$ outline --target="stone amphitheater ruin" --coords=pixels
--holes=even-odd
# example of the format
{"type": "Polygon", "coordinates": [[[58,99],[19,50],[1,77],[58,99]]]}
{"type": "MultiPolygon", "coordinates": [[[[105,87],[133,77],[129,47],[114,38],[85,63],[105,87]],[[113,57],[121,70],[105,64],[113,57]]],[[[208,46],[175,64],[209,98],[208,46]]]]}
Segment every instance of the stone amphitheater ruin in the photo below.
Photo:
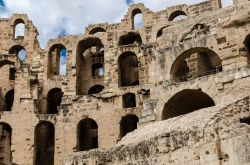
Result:
{"type": "Polygon", "coordinates": [[[212,0],[193,5],[177,5],[158,12],[152,12],[142,4],[132,4],[121,22],[116,24],[103,23],[88,26],[82,35],[60,36],[56,39],[49,40],[45,49],[41,49],[37,39],[38,31],[26,14],[15,14],[10,18],[0,18],[0,143],[0,165],[150,165],[181,165],[185,164],[194,165],[250,165],[250,29],[250,0],[234,0],[234,5],[222,9],[220,0],[212,0]],[[66,75],[60,75],[60,60],[62,51],[66,51],[66,75]],[[134,17],[138,14],[142,14],[143,28],[135,29],[134,17]],[[15,29],[20,23],[25,25],[23,36],[17,36],[15,29]],[[19,56],[21,51],[26,51],[26,61],[22,61],[19,56]],[[184,19],[175,19],[182,15],[184,19]]]}

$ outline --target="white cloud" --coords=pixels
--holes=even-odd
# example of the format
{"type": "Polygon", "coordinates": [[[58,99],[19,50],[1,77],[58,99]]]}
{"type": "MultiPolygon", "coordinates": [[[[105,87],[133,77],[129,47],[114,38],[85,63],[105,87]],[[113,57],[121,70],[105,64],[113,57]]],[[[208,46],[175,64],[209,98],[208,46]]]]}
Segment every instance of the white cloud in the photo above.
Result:
{"type": "MultiPolygon", "coordinates": [[[[78,0],[4,0],[6,8],[1,10],[0,16],[2,17],[11,16],[12,13],[26,13],[33,22],[38,28],[39,34],[39,40],[42,47],[45,47],[48,40],[49,39],[55,38],[63,31],[69,34],[82,34],[86,25],[96,23],[100,23],[107,22],[111,23],[115,22],[119,22],[126,13],[128,7],[125,0],[92,0],[88,1],[78,0]]],[[[190,4],[199,3],[205,0],[185,0],[183,3],[183,0],[178,0],[174,1],[168,0],[134,0],[134,3],[144,3],[146,7],[147,7],[154,11],[158,11],[177,4],[190,4]]],[[[223,0],[226,1],[231,1],[229,0],[223,0]]]]}
{"type": "Polygon", "coordinates": [[[0,13],[1,18],[2,17],[10,16],[14,13],[26,13],[33,22],[38,28],[39,34],[39,39],[43,48],[47,44],[48,39],[55,38],[63,31],[69,34],[79,34],[83,33],[85,26],[92,23],[113,22],[119,22],[122,17],[126,12],[127,8],[127,3],[123,0],[92,0],[88,1],[76,0],[42,0],[38,1],[32,0],[3,0],[7,9],[0,13]]]}

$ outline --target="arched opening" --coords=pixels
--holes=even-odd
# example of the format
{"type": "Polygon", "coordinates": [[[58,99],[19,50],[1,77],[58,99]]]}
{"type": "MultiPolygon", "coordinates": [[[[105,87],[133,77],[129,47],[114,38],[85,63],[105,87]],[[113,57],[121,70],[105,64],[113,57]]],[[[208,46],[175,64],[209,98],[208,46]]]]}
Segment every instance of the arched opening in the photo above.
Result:
{"type": "Polygon", "coordinates": [[[48,76],[57,75],[66,75],[66,47],[61,44],[56,44],[51,47],[49,51],[48,64],[48,76]]]}
{"type": "Polygon", "coordinates": [[[233,5],[233,0],[221,0],[221,4],[222,8],[223,8],[233,5]]]}
{"type": "Polygon", "coordinates": [[[127,93],[123,95],[122,98],[123,104],[123,108],[131,108],[136,107],[136,97],[134,93],[127,93]]]}
{"type": "Polygon", "coordinates": [[[17,39],[23,39],[24,38],[25,30],[25,25],[23,20],[21,19],[17,19],[16,21],[15,19],[14,26],[14,38],[17,39]]]}
{"type": "Polygon", "coordinates": [[[163,34],[163,29],[167,27],[168,26],[166,26],[162,27],[162,28],[158,30],[156,38],[158,38],[162,36],[163,34]]]}
{"type": "Polygon", "coordinates": [[[184,19],[187,19],[187,15],[184,11],[176,10],[178,11],[174,11],[174,12],[170,14],[169,19],[169,21],[176,21],[184,19]]]}
{"type": "Polygon", "coordinates": [[[138,60],[136,54],[132,52],[126,52],[121,55],[120,55],[118,59],[119,75],[119,86],[123,87],[124,86],[132,86],[139,85],[139,77],[138,60]]]}
{"type": "Polygon", "coordinates": [[[35,131],[35,164],[38,165],[54,165],[54,156],[55,138],[55,131],[54,126],[52,123],[44,121],[45,122],[41,122],[36,126],[35,131]]]}
{"type": "Polygon", "coordinates": [[[139,29],[143,28],[143,18],[142,11],[139,9],[134,9],[132,12],[132,29],[139,29]]]}
{"type": "Polygon", "coordinates": [[[11,141],[12,131],[11,126],[6,123],[2,123],[1,121],[0,126],[0,156],[1,154],[0,160],[0,164],[4,165],[8,165],[12,164],[12,160],[11,145],[11,141]]]}
{"type": "Polygon", "coordinates": [[[192,48],[186,51],[185,51],[179,56],[177,58],[172,66],[171,71],[171,76],[173,81],[177,82],[181,82],[188,81],[194,79],[198,77],[204,76],[217,73],[218,72],[222,71],[222,64],[221,60],[217,54],[211,50],[206,48],[196,47],[198,48],[192,48]]]}
{"type": "Polygon", "coordinates": [[[93,35],[97,33],[102,33],[107,31],[103,28],[101,27],[96,27],[92,29],[92,30],[88,33],[93,35]]]}
{"type": "Polygon", "coordinates": [[[182,115],[204,108],[215,106],[215,104],[213,100],[210,96],[198,89],[199,90],[187,89],[186,89],[179,92],[170,98],[166,104],[165,102],[164,108],[162,114],[162,120],[164,120],[182,115]]]}
{"type": "Polygon", "coordinates": [[[9,91],[8,91],[5,96],[5,103],[4,110],[7,111],[11,111],[12,109],[12,108],[14,101],[14,89],[13,89],[9,91]]]}
{"type": "Polygon", "coordinates": [[[6,75],[7,72],[8,74],[9,80],[15,80],[15,75],[16,71],[15,67],[15,63],[11,61],[7,60],[4,60],[0,61],[0,75],[6,75]]]}
{"type": "Polygon", "coordinates": [[[88,94],[88,89],[92,86],[94,81],[98,81],[100,83],[104,80],[100,79],[103,78],[104,72],[104,47],[100,39],[98,38],[88,38],[79,42],[77,47],[76,68],[77,79],[76,90],[78,95],[88,94]]]}
{"type": "Polygon", "coordinates": [[[62,100],[63,94],[63,93],[60,88],[54,88],[50,90],[47,95],[47,114],[58,114],[58,106],[60,106],[62,100]]]}
{"type": "Polygon", "coordinates": [[[248,34],[245,39],[244,42],[244,44],[246,48],[248,55],[248,60],[250,60],[250,34],[248,34]]]}
{"type": "Polygon", "coordinates": [[[25,62],[27,57],[26,56],[26,51],[24,47],[20,45],[16,45],[12,47],[11,47],[9,51],[9,54],[14,54],[18,57],[20,61],[24,63],[25,62]]]}
{"type": "Polygon", "coordinates": [[[142,40],[140,35],[139,33],[131,32],[127,33],[129,34],[123,35],[121,36],[118,43],[118,46],[128,45],[137,44],[141,45],[142,44],[142,40]]]}
{"type": "Polygon", "coordinates": [[[120,123],[120,138],[124,137],[127,133],[134,131],[136,128],[137,130],[137,124],[139,121],[138,117],[135,115],[127,115],[123,117],[120,123]]]}
{"type": "Polygon", "coordinates": [[[78,151],[86,151],[92,149],[98,148],[98,126],[96,122],[92,119],[87,118],[80,121],[78,125],[78,133],[77,131],[78,139],[78,143],[77,145],[78,151]]]}
{"type": "Polygon", "coordinates": [[[104,86],[100,85],[95,85],[93,86],[89,89],[88,94],[97,94],[101,92],[104,88],[104,86]]]}

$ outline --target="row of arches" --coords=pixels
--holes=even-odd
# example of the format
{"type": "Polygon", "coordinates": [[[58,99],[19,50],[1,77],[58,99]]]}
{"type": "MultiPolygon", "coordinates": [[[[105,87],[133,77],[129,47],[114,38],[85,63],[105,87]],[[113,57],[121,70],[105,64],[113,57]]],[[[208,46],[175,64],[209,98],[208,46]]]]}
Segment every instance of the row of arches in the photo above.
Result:
{"type": "MultiPolygon", "coordinates": [[[[53,124],[46,121],[44,121],[37,124],[35,128],[34,143],[34,164],[45,165],[54,165],[55,141],[55,128],[53,124]]],[[[92,149],[98,148],[98,125],[94,119],[87,118],[82,120],[78,123],[77,130],[77,140],[76,151],[86,151],[92,149]]],[[[11,164],[12,155],[11,152],[11,139],[12,129],[10,125],[6,123],[0,123],[0,145],[1,143],[0,153],[1,155],[0,164],[11,164]]],[[[133,131],[137,129],[138,117],[134,115],[129,115],[122,117],[120,124],[120,138],[124,137],[128,133],[133,131]]]]}

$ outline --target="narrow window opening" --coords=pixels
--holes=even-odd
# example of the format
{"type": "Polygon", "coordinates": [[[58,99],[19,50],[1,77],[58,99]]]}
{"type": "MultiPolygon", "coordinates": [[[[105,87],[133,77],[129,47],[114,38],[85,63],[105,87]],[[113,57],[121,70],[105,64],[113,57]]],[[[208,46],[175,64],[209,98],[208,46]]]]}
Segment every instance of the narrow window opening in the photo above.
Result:
{"type": "Polygon", "coordinates": [[[12,109],[12,108],[14,101],[14,89],[13,89],[9,91],[8,91],[5,96],[5,111],[11,111],[12,109]]]}
{"type": "Polygon", "coordinates": [[[58,114],[58,106],[60,106],[62,100],[63,94],[63,93],[60,88],[53,88],[55,89],[51,89],[48,93],[47,98],[47,114],[58,114]]]}
{"type": "Polygon", "coordinates": [[[126,93],[128,94],[124,94],[122,97],[123,101],[123,108],[131,108],[136,107],[136,98],[135,94],[131,93],[126,93]]]}
{"type": "Polygon", "coordinates": [[[134,9],[132,12],[132,29],[137,30],[141,29],[142,27],[143,29],[143,18],[142,11],[139,9],[134,9]]]}
{"type": "Polygon", "coordinates": [[[15,80],[15,76],[16,70],[14,66],[10,65],[9,70],[9,80],[15,80]]]}

